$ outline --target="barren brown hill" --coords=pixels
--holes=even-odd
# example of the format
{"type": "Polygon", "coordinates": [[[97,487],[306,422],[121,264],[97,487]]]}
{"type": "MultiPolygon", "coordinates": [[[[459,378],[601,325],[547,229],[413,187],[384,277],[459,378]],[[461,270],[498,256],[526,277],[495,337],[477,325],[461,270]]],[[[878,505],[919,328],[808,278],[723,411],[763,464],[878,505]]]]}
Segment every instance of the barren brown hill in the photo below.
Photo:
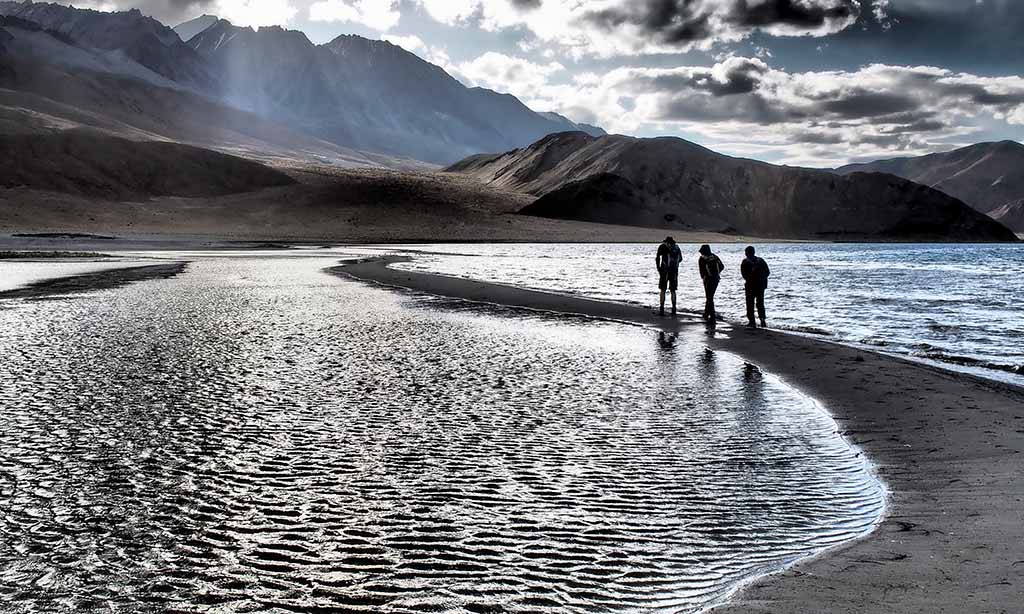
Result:
{"type": "Polygon", "coordinates": [[[857,172],[883,172],[895,175],[935,188],[961,200],[983,213],[990,213],[1007,204],[1024,198],[1024,144],[1009,140],[997,142],[978,144],[948,152],[908,158],[898,158],[846,166],[836,170],[842,174],[857,172]]]}
{"type": "Polygon", "coordinates": [[[678,138],[640,139],[622,136],[593,137],[582,133],[564,133],[547,137],[526,148],[495,155],[473,156],[446,170],[471,176],[486,183],[540,197],[521,212],[527,215],[644,226],[666,226],[686,230],[707,230],[767,237],[844,239],[1016,241],[1013,232],[956,199],[930,188],[891,175],[860,173],[843,176],[826,171],[792,168],[725,156],[678,138]]]}
{"type": "Polygon", "coordinates": [[[224,195],[295,183],[288,175],[255,162],[204,149],[169,142],[135,141],[77,130],[60,133],[7,135],[0,136],[0,186],[7,188],[25,188],[116,200],[157,196],[173,196],[192,197],[224,195]]]}
{"type": "MultiPolygon", "coordinates": [[[[663,230],[536,218],[515,214],[533,198],[485,186],[474,180],[449,174],[393,171],[381,169],[342,169],[328,166],[286,171],[297,183],[232,195],[199,198],[157,197],[141,200],[115,200],[33,189],[0,187],[0,235],[19,233],[26,234],[97,235],[139,240],[232,241],[402,242],[450,240],[457,241],[628,241],[649,242],[663,239],[663,230]]],[[[709,234],[695,234],[685,239],[702,242],[723,242],[741,239],[709,234]]]]}

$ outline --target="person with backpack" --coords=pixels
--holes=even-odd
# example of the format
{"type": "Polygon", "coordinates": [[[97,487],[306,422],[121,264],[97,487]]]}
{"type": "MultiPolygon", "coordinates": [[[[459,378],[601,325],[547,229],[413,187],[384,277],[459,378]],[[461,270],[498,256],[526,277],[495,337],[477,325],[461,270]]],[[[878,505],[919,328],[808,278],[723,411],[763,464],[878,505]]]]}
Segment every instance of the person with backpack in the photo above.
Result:
{"type": "Polygon", "coordinates": [[[660,304],[659,314],[664,317],[666,290],[671,290],[672,316],[676,316],[676,303],[678,283],[678,268],[682,258],[681,250],[675,242],[672,236],[668,236],[659,246],[656,256],[656,267],[659,274],[660,304]]]}
{"type": "Polygon", "coordinates": [[[721,274],[726,268],[718,256],[712,252],[710,246],[705,244],[699,248],[698,270],[705,290],[706,301],[702,317],[712,322],[716,321],[716,312],[714,302],[714,297],[720,282],[721,274]]]}
{"type": "Polygon", "coordinates": [[[766,261],[756,255],[756,249],[752,246],[748,246],[745,251],[746,256],[741,265],[741,274],[745,282],[746,306],[748,327],[756,328],[754,316],[755,303],[762,328],[766,327],[766,318],[764,300],[764,296],[770,274],[770,270],[766,261]]]}

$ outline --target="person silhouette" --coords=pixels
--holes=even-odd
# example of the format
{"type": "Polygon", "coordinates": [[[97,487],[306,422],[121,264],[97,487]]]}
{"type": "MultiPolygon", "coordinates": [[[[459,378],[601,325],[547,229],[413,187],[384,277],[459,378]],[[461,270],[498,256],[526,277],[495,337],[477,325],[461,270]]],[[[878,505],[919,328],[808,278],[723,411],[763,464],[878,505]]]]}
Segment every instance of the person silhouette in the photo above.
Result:
{"type": "Polygon", "coordinates": [[[664,317],[666,290],[671,291],[672,316],[676,316],[676,309],[678,278],[678,268],[682,258],[680,249],[672,237],[668,236],[659,246],[656,255],[656,267],[659,274],[660,305],[659,314],[664,317]]]}
{"type": "Polygon", "coordinates": [[[704,244],[699,249],[698,269],[704,286],[706,299],[704,311],[702,317],[714,323],[716,319],[716,312],[714,302],[714,297],[720,282],[721,274],[726,268],[718,256],[713,253],[709,245],[704,244]]]}
{"type": "Polygon", "coordinates": [[[754,316],[755,304],[762,327],[766,327],[766,317],[764,299],[765,292],[770,274],[770,269],[766,261],[756,255],[756,250],[752,245],[745,248],[745,257],[741,264],[741,274],[745,282],[746,308],[748,322],[747,327],[756,328],[754,316]]]}

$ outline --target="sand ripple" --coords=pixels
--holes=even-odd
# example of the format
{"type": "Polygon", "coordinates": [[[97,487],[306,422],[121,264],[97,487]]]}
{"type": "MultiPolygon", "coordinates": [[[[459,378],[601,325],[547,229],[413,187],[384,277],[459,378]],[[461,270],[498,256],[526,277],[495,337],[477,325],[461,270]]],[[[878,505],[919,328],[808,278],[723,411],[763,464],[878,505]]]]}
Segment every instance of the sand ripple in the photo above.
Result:
{"type": "Polygon", "coordinates": [[[650,333],[629,327],[479,310],[377,290],[320,273],[322,259],[286,261],[197,261],[179,278],[146,282],[66,301],[26,302],[0,311],[0,606],[4,611],[381,612],[694,611],[725,596],[739,581],[868,531],[882,509],[882,494],[860,458],[836,435],[836,425],[807,398],[732,356],[707,351],[696,334],[664,349],[650,333]]]}

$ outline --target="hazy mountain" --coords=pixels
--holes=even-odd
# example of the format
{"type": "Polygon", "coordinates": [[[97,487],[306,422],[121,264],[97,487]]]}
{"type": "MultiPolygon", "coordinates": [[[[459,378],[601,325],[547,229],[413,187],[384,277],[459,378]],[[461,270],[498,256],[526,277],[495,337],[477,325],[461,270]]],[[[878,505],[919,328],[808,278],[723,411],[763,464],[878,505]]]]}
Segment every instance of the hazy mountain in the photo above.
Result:
{"type": "Polygon", "coordinates": [[[720,231],[771,237],[993,240],[1016,240],[1007,228],[942,192],[890,175],[877,173],[838,175],[828,171],[800,169],[729,157],[677,138],[640,139],[621,136],[594,137],[580,132],[548,136],[528,147],[496,155],[473,156],[447,169],[473,176],[493,186],[522,191],[540,197],[521,212],[536,216],[630,225],[720,231]]]}
{"type": "Polygon", "coordinates": [[[324,45],[314,45],[303,33],[278,27],[242,28],[221,20],[189,39],[188,45],[208,61],[221,80],[223,96],[233,105],[285,121],[337,143],[360,149],[413,157],[433,162],[451,162],[473,153],[523,146],[551,132],[580,128],[562,116],[535,113],[514,97],[479,88],[466,88],[444,70],[393,44],[344,34],[324,45]]]}
{"type": "MultiPolygon", "coordinates": [[[[125,66],[133,70],[126,75],[163,86],[187,88],[203,95],[283,123],[341,147],[446,164],[471,154],[523,146],[551,132],[582,129],[599,134],[599,129],[574,123],[560,115],[536,113],[512,96],[464,86],[440,68],[390,43],[343,35],[324,45],[314,45],[300,32],[274,27],[254,29],[237,27],[208,15],[180,25],[177,32],[135,10],[114,14],[53,4],[0,1],[0,13],[38,25],[40,30],[73,47],[106,56],[106,67],[88,67],[116,74],[125,66]],[[147,70],[141,75],[135,65],[147,70]]],[[[51,57],[37,45],[38,60],[71,65],[62,58],[51,57]]]]}
{"type": "Polygon", "coordinates": [[[608,134],[605,130],[599,127],[584,123],[579,123],[573,122],[564,116],[553,112],[541,112],[540,115],[557,122],[569,124],[575,131],[580,131],[596,137],[603,136],[608,134]]]}
{"type": "Polygon", "coordinates": [[[292,163],[299,161],[348,166],[407,166],[404,162],[354,151],[295,130],[253,114],[236,109],[158,74],[122,54],[79,46],[61,35],[43,31],[38,24],[10,25],[13,18],[4,16],[4,29],[9,35],[3,60],[0,64],[0,134],[38,134],[85,128],[135,140],[167,140],[201,146],[260,160],[292,163]]]}
{"type": "Polygon", "coordinates": [[[81,46],[104,51],[117,51],[157,74],[184,86],[210,91],[216,86],[216,81],[205,62],[168,27],[136,10],[112,13],[81,9],[55,4],[24,2],[0,2],[0,13],[32,22],[53,33],[62,36],[64,40],[81,46]]]}
{"type": "Polygon", "coordinates": [[[1014,141],[1003,141],[991,143],[982,143],[948,152],[916,157],[891,159],[847,166],[837,169],[839,173],[862,172],[885,172],[909,179],[938,189],[965,202],[980,211],[987,213],[992,212],[1007,204],[1024,198],[1024,145],[1014,141]]]}
{"type": "Polygon", "coordinates": [[[181,40],[186,42],[197,34],[210,27],[219,21],[218,17],[207,14],[201,16],[175,26],[173,30],[181,40]]]}

